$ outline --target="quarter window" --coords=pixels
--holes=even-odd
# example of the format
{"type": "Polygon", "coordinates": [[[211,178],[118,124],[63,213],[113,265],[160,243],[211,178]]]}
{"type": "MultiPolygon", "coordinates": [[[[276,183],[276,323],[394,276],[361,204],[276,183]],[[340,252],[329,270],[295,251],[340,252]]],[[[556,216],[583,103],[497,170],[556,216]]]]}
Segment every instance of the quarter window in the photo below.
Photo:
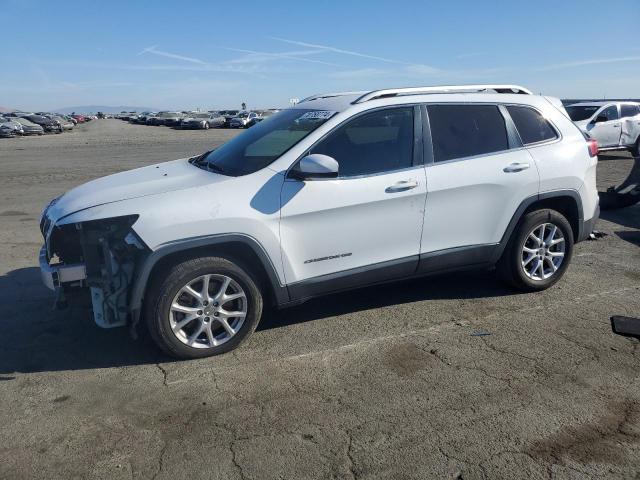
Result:
{"type": "Polygon", "coordinates": [[[339,177],[366,175],[396,170],[411,167],[413,163],[414,119],[413,107],[403,107],[380,110],[357,117],[335,130],[313,148],[310,152],[332,156],[339,164],[339,177]]]}
{"type": "Polygon", "coordinates": [[[622,104],[621,107],[621,117],[624,118],[633,117],[640,114],[640,107],[637,105],[622,104]]]}
{"type": "Polygon", "coordinates": [[[427,108],[429,117],[435,162],[439,162],[508,150],[509,146],[505,122],[503,117],[497,106],[493,105],[429,105],[427,108]]]}
{"type": "Polygon", "coordinates": [[[527,145],[550,140],[557,138],[556,132],[546,119],[538,112],[532,108],[517,106],[506,106],[507,109],[517,129],[523,144],[527,145]]]}

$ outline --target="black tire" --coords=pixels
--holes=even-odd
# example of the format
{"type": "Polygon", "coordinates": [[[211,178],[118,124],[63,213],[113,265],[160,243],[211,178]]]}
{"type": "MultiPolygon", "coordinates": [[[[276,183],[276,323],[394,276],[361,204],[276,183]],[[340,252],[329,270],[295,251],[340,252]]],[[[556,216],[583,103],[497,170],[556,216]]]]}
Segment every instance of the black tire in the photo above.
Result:
{"type": "Polygon", "coordinates": [[[632,151],[632,155],[635,157],[640,157],[640,136],[639,136],[632,151]]]}
{"type": "Polygon", "coordinates": [[[208,122],[205,122],[204,125],[203,129],[204,128],[206,130],[207,130],[211,127],[210,126],[208,122]]]}
{"type": "Polygon", "coordinates": [[[553,285],[562,278],[571,261],[574,242],[573,232],[571,226],[565,217],[557,211],[549,209],[531,211],[522,217],[512,234],[497,266],[498,273],[502,280],[511,286],[519,290],[528,292],[545,290],[553,285]],[[527,276],[522,265],[523,248],[530,233],[537,227],[548,222],[558,227],[564,237],[564,257],[562,262],[555,273],[548,278],[535,280],[527,276]]]}
{"type": "Polygon", "coordinates": [[[262,313],[263,302],[261,293],[251,276],[236,264],[226,259],[217,257],[202,257],[183,261],[161,272],[150,285],[145,300],[145,318],[151,337],[161,350],[171,356],[183,359],[201,358],[225,353],[236,348],[255,331],[262,313]],[[224,343],[215,347],[199,348],[191,347],[178,339],[171,329],[169,318],[170,314],[170,307],[176,294],[190,281],[200,276],[214,274],[224,275],[231,278],[240,285],[246,295],[247,305],[247,314],[239,331],[224,343]]]}

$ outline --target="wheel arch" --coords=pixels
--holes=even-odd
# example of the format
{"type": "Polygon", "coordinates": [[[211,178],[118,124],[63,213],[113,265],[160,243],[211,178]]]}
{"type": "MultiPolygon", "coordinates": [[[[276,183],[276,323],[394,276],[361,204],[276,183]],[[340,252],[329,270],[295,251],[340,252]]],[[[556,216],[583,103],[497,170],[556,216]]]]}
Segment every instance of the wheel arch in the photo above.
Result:
{"type": "Polygon", "coordinates": [[[512,234],[521,218],[529,212],[541,209],[552,209],[558,211],[566,217],[571,226],[575,243],[584,239],[584,218],[582,202],[579,193],[574,190],[558,190],[556,191],[546,192],[526,198],[519,206],[511,219],[495,253],[494,261],[497,262],[502,255],[512,234]]]}
{"type": "Polygon", "coordinates": [[[184,260],[198,256],[219,256],[236,262],[243,268],[255,274],[260,287],[265,294],[267,302],[278,305],[289,302],[288,289],[281,284],[276,270],[270,258],[259,242],[250,236],[239,234],[228,234],[194,238],[181,240],[165,245],[150,253],[139,266],[138,273],[134,281],[129,302],[133,328],[139,322],[145,294],[156,273],[169,266],[184,260]]]}

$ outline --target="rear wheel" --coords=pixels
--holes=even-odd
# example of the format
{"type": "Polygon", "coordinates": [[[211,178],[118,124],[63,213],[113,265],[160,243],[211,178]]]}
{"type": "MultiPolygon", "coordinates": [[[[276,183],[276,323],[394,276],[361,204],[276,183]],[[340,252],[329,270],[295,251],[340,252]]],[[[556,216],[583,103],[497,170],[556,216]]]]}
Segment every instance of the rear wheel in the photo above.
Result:
{"type": "Polygon", "coordinates": [[[204,257],[181,262],[161,274],[162,278],[156,283],[151,285],[145,308],[146,319],[151,336],[160,348],[168,354],[180,358],[200,358],[225,353],[235,348],[255,330],[262,313],[262,296],[251,276],[237,265],[226,259],[215,257],[204,257]]]}
{"type": "Polygon", "coordinates": [[[504,281],[520,290],[527,291],[538,291],[548,288],[557,282],[564,274],[570,262],[574,243],[573,232],[569,223],[565,217],[555,210],[545,209],[528,213],[522,218],[512,235],[498,264],[498,272],[504,281]]]}

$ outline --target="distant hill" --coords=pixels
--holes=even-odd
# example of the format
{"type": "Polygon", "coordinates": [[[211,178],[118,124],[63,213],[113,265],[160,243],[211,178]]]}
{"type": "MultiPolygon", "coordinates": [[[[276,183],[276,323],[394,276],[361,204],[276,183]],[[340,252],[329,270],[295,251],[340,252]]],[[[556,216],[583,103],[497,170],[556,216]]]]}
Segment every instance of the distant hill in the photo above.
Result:
{"type": "Polygon", "coordinates": [[[0,113],[7,113],[15,111],[13,110],[15,109],[3,107],[0,106],[0,113]]]}
{"type": "Polygon", "coordinates": [[[98,112],[109,113],[119,113],[123,111],[129,112],[133,111],[137,112],[150,111],[158,111],[159,109],[149,107],[135,106],[115,106],[93,105],[89,105],[87,106],[81,106],[67,107],[54,110],[55,113],[69,114],[73,112],[78,113],[94,113],[98,112]]]}

